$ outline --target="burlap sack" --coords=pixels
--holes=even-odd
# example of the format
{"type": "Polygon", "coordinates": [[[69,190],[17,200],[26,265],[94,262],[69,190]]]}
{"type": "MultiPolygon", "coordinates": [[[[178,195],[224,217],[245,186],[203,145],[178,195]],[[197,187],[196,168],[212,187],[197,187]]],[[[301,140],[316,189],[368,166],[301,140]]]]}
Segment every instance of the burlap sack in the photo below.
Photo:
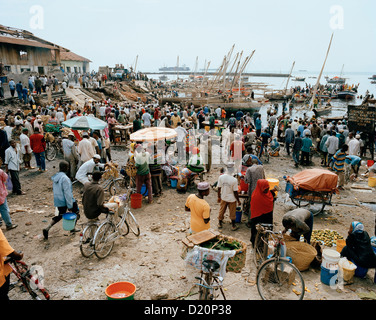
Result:
{"type": "Polygon", "coordinates": [[[312,246],[306,242],[296,241],[286,241],[286,255],[292,258],[292,262],[300,271],[304,271],[308,269],[315,258],[317,254],[317,250],[312,246]]]}

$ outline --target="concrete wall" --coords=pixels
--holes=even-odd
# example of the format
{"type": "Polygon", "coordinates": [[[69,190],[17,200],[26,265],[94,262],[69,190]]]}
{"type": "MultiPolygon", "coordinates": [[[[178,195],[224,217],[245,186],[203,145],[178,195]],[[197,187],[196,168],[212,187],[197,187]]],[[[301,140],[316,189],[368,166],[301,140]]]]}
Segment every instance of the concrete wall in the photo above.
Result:
{"type": "Polygon", "coordinates": [[[88,62],[79,61],[63,60],[62,59],[61,64],[62,68],[68,73],[81,73],[81,74],[90,72],[90,67],[88,62]],[[68,66],[71,69],[69,70],[68,71],[68,66]]]}

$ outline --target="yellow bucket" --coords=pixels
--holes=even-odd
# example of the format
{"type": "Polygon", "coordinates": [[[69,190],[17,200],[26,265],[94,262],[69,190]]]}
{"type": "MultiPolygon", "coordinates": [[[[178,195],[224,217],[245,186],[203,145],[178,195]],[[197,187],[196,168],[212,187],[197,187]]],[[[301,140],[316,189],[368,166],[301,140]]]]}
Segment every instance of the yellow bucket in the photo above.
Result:
{"type": "Polygon", "coordinates": [[[346,246],[346,240],[340,239],[336,241],[336,248],[337,252],[341,253],[342,249],[346,246]]]}
{"type": "Polygon", "coordinates": [[[376,177],[369,177],[368,180],[368,186],[371,187],[376,187],[376,177]]]}
{"type": "MultiPolygon", "coordinates": [[[[275,186],[279,187],[279,180],[277,179],[272,178],[268,178],[266,179],[269,183],[270,190],[272,190],[275,186]]],[[[278,192],[276,192],[276,195],[278,195],[278,192]]]]}

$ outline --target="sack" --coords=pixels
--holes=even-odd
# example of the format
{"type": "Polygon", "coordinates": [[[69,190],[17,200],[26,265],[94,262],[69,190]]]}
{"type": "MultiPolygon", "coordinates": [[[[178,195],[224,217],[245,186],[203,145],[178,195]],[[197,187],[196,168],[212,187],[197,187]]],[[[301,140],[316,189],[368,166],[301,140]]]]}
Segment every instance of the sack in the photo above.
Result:
{"type": "Polygon", "coordinates": [[[286,254],[287,256],[291,257],[293,264],[297,267],[299,271],[304,271],[308,269],[315,258],[317,254],[317,250],[312,246],[306,242],[296,241],[286,241],[286,249],[287,247],[286,254]]]}
{"type": "Polygon", "coordinates": [[[8,191],[14,190],[13,189],[13,184],[10,176],[8,176],[7,181],[6,179],[5,185],[8,191]]]}

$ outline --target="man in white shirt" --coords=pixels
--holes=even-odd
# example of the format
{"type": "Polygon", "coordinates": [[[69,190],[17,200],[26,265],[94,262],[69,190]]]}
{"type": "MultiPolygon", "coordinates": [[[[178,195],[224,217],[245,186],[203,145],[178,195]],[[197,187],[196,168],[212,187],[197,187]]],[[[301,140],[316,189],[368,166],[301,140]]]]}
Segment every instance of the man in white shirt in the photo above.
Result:
{"type": "Polygon", "coordinates": [[[218,107],[215,111],[216,115],[217,115],[217,119],[221,119],[222,111],[222,110],[219,105],[218,107]]]}
{"type": "Polygon", "coordinates": [[[333,156],[337,151],[339,147],[339,140],[337,136],[335,131],[331,131],[331,135],[327,140],[325,144],[328,150],[328,164],[330,167],[331,160],[333,156]]]}
{"type": "Polygon", "coordinates": [[[21,152],[23,156],[23,160],[25,167],[25,169],[33,169],[35,168],[31,167],[30,163],[32,156],[32,151],[30,145],[30,140],[28,136],[28,130],[27,128],[23,128],[20,137],[21,152]]]}
{"type": "Polygon", "coordinates": [[[178,127],[174,129],[177,133],[176,141],[178,156],[178,160],[179,162],[183,160],[185,164],[186,156],[185,148],[186,146],[186,139],[185,139],[188,133],[186,129],[182,127],[180,121],[178,124],[178,127]]]}
{"type": "Polygon", "coordinates": [[[78,181],[84,185],[90,182],[88,178],[88,174],[90,174],[94,171],[95,167],[97,167],[104,168],[105,164],[101,164],[100,162],[101,158],[99,155],[93,155],[95,156],[91,159],[82,164],[77,172],[75,177],[78,181]]]}
{"type": "Polygon", "coordinates": [[[63,113],[61,108],[59,108],[56,113],[56,117],[58,120],[60,124],[65,121],[64,114],[65,113],[63,113]]]}
{"type": "Polygon", "coordinates": [[[5,161],[4,161],[6,173],[10,173],[11,179],[13,186],[13,194],[22,195],[26,194],[21,190],[21,184],[19,178],[19,174],[21,161],[20,156],[20,152],[17,148],[16,143],[14,140],[10,140],[10,146],[9,148],[5,150],[5,161]]]}
{"type": "Polygon", "coordinates": [[[101,105],[101,107],[99,109],[99,113],[101,120],[105,120],[105,115],[106,115],[105,113],[106,107],[105,105],[101,105]]]}
{"type": "Polygon", "coordinates": [[[7,134],[8,141],[12,140],[11,139],[12,133],[12,131],[14,127],[14,123],[12,123],[14,122],[10,123],[4,127],[4,130],[7,134]]]}
{"type": "Polygon", "coordinates": [[[348,150],[349,154],[349,155],[353,155],[358,156],[360,155],[360,135],[356,135],[356,137],[349,140],[348,144],[349,148],[348,150]]]}
{"type": "Polygon", "coordinates": [[[150,113],[146,111],[142,116],[142,120],[145,128],[149,128],[151,125],[151,117],[150,113]]]}
{"type": "Polygon", "coordinates": [[[82,137],[84,138],[79,142],[78,147],[78,154],[80,155],[80,159],[81,163],[84,163],[92,159],[95,154],[95,152],[92,144],[90,140],[89,139],[89,134],[86,132],[84,132],[82,137]]]}
{"type": "Polygon", "coordinates": [[[224,215],[226,211],[227,207],[229,207],[230,217],[232,224],[232,230],[234,231],[240,228],[235,224],[236,216],[236,212],[237,202],[240,206],[240,200],[238,194],[238,181],[234,176],[233,178],[235,164],[232,162],[227,164],[227,170],[224,174],[219,177],[217,186],[218,188],[218,203],[220,203],[220,207],[218,219],[219,223],[218,227],[221,228],[223,227],[223,223],[224,215]]]}

